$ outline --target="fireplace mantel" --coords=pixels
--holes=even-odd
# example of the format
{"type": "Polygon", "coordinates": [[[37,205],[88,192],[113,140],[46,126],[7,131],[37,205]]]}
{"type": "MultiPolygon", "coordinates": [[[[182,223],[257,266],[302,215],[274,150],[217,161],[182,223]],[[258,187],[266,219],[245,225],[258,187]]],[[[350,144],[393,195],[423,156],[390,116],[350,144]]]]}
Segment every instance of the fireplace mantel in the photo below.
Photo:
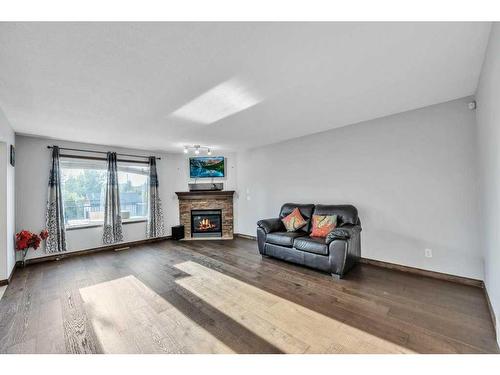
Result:
{"type": "Polygon", "coordinates": [[[185,231],[185,239],[187,240],[192,239],[191,226],[191,210],[221,210],[222,222],[222,237],[216,237],[223,239],[233,239],[233,201],[234,191],[230,190],[224,190],[222,191],[202,191],[176,192],[179,202],[179,214],[180,224],[184,225],[185,231]]]}
{"type": "Polygon", "coordinates": [[[221,191],[199,191],[179,192],[175,192],[175,193],[178,197],[179,200],[186,199],[202,199],[222,197],[233,197],[235,191],[229,190],[223,190],[221,191]]]}

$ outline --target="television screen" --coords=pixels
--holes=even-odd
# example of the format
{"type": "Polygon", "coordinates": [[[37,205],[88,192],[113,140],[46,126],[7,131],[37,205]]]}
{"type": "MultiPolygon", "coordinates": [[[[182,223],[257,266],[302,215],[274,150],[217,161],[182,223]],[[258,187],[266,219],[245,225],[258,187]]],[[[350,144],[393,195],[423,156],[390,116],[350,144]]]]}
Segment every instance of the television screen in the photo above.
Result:
{"type": "Polygon", "coordinates": [[[189,159],[190,171],[190,178],[210,178],[223,177],[225,176],[224,157],[193,157],[189,159]]]}

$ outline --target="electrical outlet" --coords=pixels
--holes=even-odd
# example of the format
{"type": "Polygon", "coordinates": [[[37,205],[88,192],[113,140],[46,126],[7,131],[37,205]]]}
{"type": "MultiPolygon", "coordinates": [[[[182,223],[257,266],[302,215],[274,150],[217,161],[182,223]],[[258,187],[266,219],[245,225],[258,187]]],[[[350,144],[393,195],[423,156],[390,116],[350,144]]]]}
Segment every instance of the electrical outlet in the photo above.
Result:
{"type": "Polygon", "coordinates": [[[427,249],[429,248],[425,249],[425,257],[432,258],[432,249],[427,249]]]}

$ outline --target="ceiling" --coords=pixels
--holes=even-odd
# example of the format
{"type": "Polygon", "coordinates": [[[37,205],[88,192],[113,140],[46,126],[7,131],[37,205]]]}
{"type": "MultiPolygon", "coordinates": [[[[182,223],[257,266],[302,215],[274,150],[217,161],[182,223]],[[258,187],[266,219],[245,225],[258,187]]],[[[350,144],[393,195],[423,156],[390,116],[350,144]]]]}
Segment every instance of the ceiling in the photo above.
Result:
{"type": "Polygon", "coordinates": [[[199,144],[222,150],[238,150],[251,148],[471,95],[475,92],[488,39],[490,23],[459,23],[0,23],[0,106],[16,132],[75,141],[163,151],[181,151],[184,144],[199,144]]]}

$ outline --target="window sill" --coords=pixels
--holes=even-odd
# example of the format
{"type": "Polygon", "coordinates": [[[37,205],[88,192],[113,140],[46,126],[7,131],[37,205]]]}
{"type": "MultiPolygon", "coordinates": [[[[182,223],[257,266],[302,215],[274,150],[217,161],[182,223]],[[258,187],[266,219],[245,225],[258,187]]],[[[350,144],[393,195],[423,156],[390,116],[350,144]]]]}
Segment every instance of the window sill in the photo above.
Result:
{"type": "Polygon", "coordinates": [[[138,223],[147,222],[147,219],[143,218],[139,218],[141,219],[132,219],[124,220],[122,223],[123,225],[130,224],[138,223]]]}
{"type": "MultiPolygon", "coordinates": [[[[94,224],[86,224],[70,226],[66,227],[66,231],[71,231],[75,230],[86,229],[102,227],[104,223],[98,223],[94,224]]],[[[148,220],[140,218],[142,219],[132,219],[124,220],[122,223],[123,225],[139,223],[144,223],[148,220]]]]}

